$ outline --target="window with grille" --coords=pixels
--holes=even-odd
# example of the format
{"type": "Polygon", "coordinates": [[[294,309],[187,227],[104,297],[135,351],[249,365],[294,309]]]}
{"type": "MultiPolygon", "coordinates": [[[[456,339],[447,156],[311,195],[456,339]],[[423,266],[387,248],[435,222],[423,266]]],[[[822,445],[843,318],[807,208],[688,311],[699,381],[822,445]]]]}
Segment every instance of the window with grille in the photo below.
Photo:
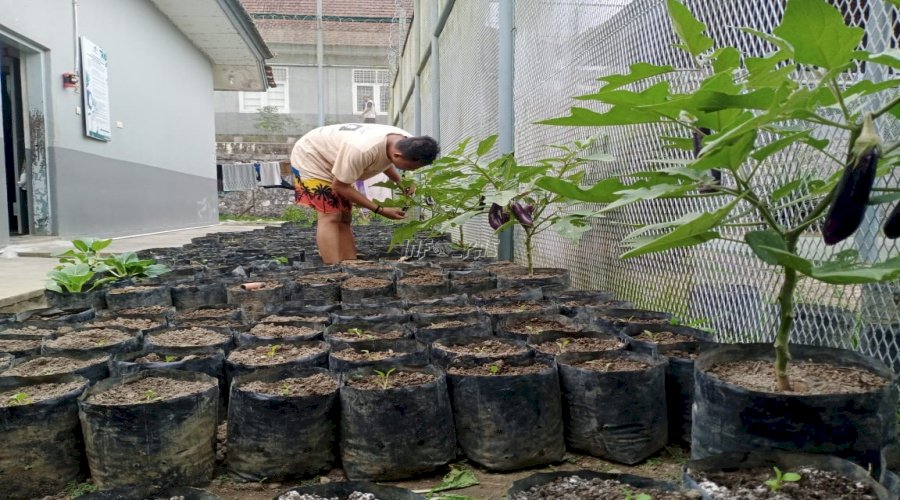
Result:
{"type": "Polygon", "coordinates": [[[288,67],[274,67],[273,65],[272,69],[276,87],[270,88],[265,92],[239,92],[239,111],[242,113],[255,113],[264,107],[273,107],[277,113],[289,113],[290,109],[289,104],[288,67]]]}
{"type": "Polygon", "coordinates": [[[354,114],[359,114],[363,112],[366,102],[372,100],[377,114],[387,114],[390,103],[391,96],[390,79],[389,71],[385,69],[355,69],[352,71],[353,83],[352,90],[353,94],[354,114]]]}

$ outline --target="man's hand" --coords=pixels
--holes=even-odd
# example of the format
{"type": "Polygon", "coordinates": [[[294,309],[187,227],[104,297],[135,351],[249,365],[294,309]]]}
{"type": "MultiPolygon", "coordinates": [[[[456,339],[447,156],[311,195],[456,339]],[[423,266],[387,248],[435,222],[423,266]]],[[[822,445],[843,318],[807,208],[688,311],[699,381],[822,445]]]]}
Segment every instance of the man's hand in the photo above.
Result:
{"type": "Polygon", "coordinates": [[[395,208],[386,207],[382,207],[378,212],[378,214],[386,218],[394,220],[401,220],[406,217],[406,213],[402,210],[395,208]]]}
{"type": "Polygon", "coordinates": [[[410,197],[414,195],[416,191],[416,187],[415,183],[411,182],[410,182],[408,186],[405,188],[400,188],[405,196],[410,197]]]}

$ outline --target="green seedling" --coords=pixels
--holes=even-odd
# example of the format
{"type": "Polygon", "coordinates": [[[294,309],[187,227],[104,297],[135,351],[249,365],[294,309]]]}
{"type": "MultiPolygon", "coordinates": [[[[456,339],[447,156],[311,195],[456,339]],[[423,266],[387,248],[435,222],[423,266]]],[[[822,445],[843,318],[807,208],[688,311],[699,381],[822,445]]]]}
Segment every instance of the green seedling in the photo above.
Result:
{"type": "Polygon", "coordinates": [[[149,389],[145,391],[144,396],[146,401],[151,401],[156,398],[156,394],[154,390],[150,389],[149,389]]]}
{"type": "Polygon", "coordinates": [[[98,346],[102,346],[100,347],[107,345],[108,341],[108,339],[104,337],[96,341],[95,344],[98,346]]]}
{"type": "Polygon", "coordinates": [[[489,369],[490,373],[494,375],[498,374],[501,370],[500,366],[496,364],[491,364],[490,366],[489,364],[489,369]]]}
{"type": "Polygon", "coordinates": [[[74,499],[96,491],[99,488],[95,484],[87,482],[79,483],[75,481],[72,481],[65,486],[64,493],[70,498],[74,499]]]}
{"type": "Polygon", "coordinates": [[[537,333],[539,330],[535,327],[531,325],[526,325],[525,328],[526,332],[529,334],[537,333]]]}
{"type": "Polygon", "coordinates": [[[275,344],[270,346],[266,354],[267,358],[274,358],[277,354],[277,353],[282,347],[283,346],[279,344],[275,344]]]}
{"type": "Polygon", "coordinates": [[[347,333],[361,337],[364,335],[364,331],[362,329],[358,328],[348,328],[347,333]]]}
{"type": "Polygon", "coordinates": [[[645,336],[652,342],[657,343],[661,336],[661,332],[652,332],[648,330],[643,330],[641,334],[645,336]]]}
{"type": "Polygon", "coordinates": [[[170,363],[173,362],[177,360],[177,356],[171,355],[166,355],[164,359],[166,363],[170,363]]]}
{"type": "Polygon", "coordinates": [[[651,496],[647,494],[643,493],[635,493],[627,488],[623,488],[624,500],[653,500],[651,496]]]}
{"type": "Polygon", "coordinates": [[[283,256],[279,256],[272,259],[274,260],[278,263],[282,265],[286,265],[288,262],[288,258],[283,256]]]}
{"type": "Polygon", "coordinates": [[[281,387],[280,392],[281,395],[286,397],[287,396],[290,394],[290,387],[286,384],[281,387]]]}
{"type": "Polygon", "coordinates": [[[385,372],[378,370],[373,370],[377,375],[380,384],[383,390],[386,390],[389,386],[390,381],[389,379],[392,373],[396,371],[396,368],[391,368],[385,372]]]}
{"type": "Polygon", "coordinates": [[[777,466],[773,466],[775,477],[764,482],[764,483],[772,492],[777,491],[784,486],[785,483],[792,482],[798,482],[801,478],[800,474],[792,472],[782,472],[777,466]]]}
{"type": "Polygon", "coordinates": [[[8,406],[15,406],[28,404],[32,404],[33,401],[28,394],[23,392],[20,392],[15,394],[8,399],[8,406]]]}
{"type": "Polygon", "coordinates": [[[566,352],[566,349],[568,345],[572,342],[570,338],[564,338],[557,341],[556,342],[557,348],[558,346],[559,353],[563,353],[566,352]]]}

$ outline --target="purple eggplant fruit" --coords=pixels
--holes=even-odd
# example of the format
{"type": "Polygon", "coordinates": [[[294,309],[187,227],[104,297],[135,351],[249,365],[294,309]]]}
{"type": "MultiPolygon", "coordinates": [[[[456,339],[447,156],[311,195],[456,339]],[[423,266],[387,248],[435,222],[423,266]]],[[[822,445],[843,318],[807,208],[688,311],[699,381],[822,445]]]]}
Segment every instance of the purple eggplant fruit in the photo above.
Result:
{"type": "Polygon", "coordinates": [[[523,203],[519,201],[515,201],[510,206],[511,210],[520,224],[525,227],[529,227],[533,226],[533,220],[532,216],[533,210],[533,206],[527,206],[523,203]]]}
{"type": "Polygon", "coordinates": [[[851,150],[850,161],[845,168],[842,176],[835,188],[834,196],[823,226],[823,240],[828,245],[833,245],[851,236],[860,226],[864,217],[872,188],[874,184],[879,156],[879,139],[870,115],[869,116],[851,150]]]}
{"type": "Polygon", "coordinates": [[[887,238],[894,239],[900,237],[900,203],[898,203],[888,216],[882,230],[887,238]]]}
{"type": "Polygon", "coordinates": [[[492,203],[488,213],[488,221],[491,228],[495,230],[499,229],[505,222],[509,220],[509,215],[504,213],[503,207],[496,203],[492,203]]]}

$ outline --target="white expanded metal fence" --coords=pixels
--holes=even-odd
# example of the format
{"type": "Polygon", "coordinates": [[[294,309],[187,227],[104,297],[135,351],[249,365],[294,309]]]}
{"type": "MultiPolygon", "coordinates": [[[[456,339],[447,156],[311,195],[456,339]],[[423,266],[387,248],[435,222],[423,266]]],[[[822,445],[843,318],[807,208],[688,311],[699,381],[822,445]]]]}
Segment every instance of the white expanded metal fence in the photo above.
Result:
{"type": "MultiPolygon", "coordinates": [[[[640,61],[679,67],[669,81],[684,91],[701,79],[684,54],[671,46],[675,41],[663,0],[499,0],[515,2],[515,61],[513,98],[515,105],[515,154],[523,162],[549,155],[548,146],[599,135],[598,147],[618,158],[616,162],[590,165],[588,181],[635,171],[648,161],[666,154],[660,137],[672,132],[650,125],[597,128],[554,127],[534,124],[538,120],[567,115],[575,96],[597,90],[597,76],[627,71],[628,65],[640,61]]],[[[547,230],[535,243],[535,265],[570,269],[574,288],[607,290],[644,308],[674,312],[685,322],[711,328],[722,342],[771,341],[776,329],[775,298],[782,279],[776,269],[759,261],[746,246],[723,240],[623,261],[616,258],[623,250],[619,243],[633,224],[652,224],[690,212],[715,208],[709,199],[657,200],[624,208],[597,222],[577,246],[547,230]]],[[[497,1],[467,0],[420,0],[394,83],[393,121],[409,131],[432,135],[439,126],[439,139],[446,151],[468,136],[479,139],[498,132],[498,68],[499,10],[497,1]],[[431,37],[447,7],[451,6],[434,52],[431,37]],[[439,79],[439,109],[434,109],[432,94],[439,79]],[[419,92],[413,91],[419,73],[419,92]]],[[[794,342],[853,348],[882,359],[900,373],[900,283],[854,286],[830,286],[804,278],[798,288],[794,342]]],[[[735,27],[746,26],[769,32],[781,22],[785,0],[686,0],[686,5],[707,25],[718,46],[731,45],[758,56],[773,49],[735,27]]],[[[829,0],[843,12],[847,21],[867,30],[862,43],[875,52],[897,47],[900,40],[900,12],[884,0],[829,0]]],[[[883,238],[879,228],[887,213],[871,210],[857,235],[834,248],[825,246],[816,227],[803,237],[799,251],[818,260],[845,249],[857,249],[862,258],[874,261],[898,254],[898,242],[883,238]]],[[[786,150],[771,159],[765,175],[758,176],[761,189],[776,187],[785,171],[833,168],[812,162],[801,150],[786,150]]],[[[475,219],[465,226],[465,239],[495,253],[498,241],[484,220],[475,219]]],[[[900,76],[869,64],[849,74],[847,84],[866,78],[879,81],[900,76]]],[[[896,120],[877,123],[886,143],[900,138],[896,120]]],[[[839,137],[822,130],[837,155],[847,150],[839,137]]],[[[792,207],[777,214],[786,220],[802,217],[805,207],[792,207]]],[[[883,105],[870,99],[855,101],[856,111],[883,105]]],[[[516,261],[525,258],[520,234],[516,235],[516,261]]],[[[878,182],[896,187],[900,180],[895,176],[878,182]]],[[[736,229],[728,237],[742,239],[736,229]]]]}

